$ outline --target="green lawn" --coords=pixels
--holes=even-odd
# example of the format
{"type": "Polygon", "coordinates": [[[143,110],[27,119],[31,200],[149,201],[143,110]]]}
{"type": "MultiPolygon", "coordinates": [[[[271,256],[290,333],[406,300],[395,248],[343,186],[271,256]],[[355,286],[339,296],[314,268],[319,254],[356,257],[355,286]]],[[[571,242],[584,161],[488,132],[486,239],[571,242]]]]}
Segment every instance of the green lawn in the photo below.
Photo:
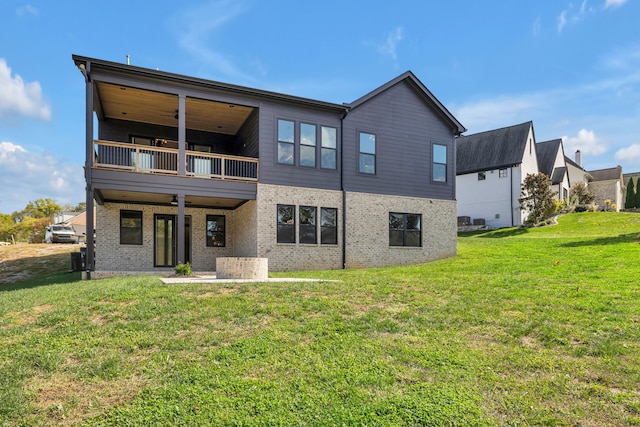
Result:
{"type": "Polygon", "coordinates": [[[481,426],[485,425],[614,426],[640,425],[640,215],[620,213],[581,213],[560,217],[559,225],[527,230],[509,229],[459,236],[458,257],[416,266],[362,270],[303,272],[277,276],[318,277],[339,282],[243,284],[163,284],[155,277],[78,281],[76,275],[64,273],[0,289],[0,425],[251,425],[481,426]]]}

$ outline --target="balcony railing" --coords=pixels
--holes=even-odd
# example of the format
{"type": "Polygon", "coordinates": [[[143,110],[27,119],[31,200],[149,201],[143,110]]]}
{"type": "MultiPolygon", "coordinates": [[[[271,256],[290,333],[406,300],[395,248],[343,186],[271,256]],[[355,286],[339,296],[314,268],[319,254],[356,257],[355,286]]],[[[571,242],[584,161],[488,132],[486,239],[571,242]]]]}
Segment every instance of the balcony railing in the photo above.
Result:
{"type": "MultiPolygon", "coordinates": [[[[105,141],[94,141],[94,153],[95,151],[94,167],[99,168],[118,169],[146,173],[154,173],[178,175],[178,150],[159,147],[154,147],[117,142],[105,141]]],[[[257,159],[200,152],[186,151],[186,175],[201,178],[252,181],[257,181],[258,175],[258,163],[257,159]]]]}

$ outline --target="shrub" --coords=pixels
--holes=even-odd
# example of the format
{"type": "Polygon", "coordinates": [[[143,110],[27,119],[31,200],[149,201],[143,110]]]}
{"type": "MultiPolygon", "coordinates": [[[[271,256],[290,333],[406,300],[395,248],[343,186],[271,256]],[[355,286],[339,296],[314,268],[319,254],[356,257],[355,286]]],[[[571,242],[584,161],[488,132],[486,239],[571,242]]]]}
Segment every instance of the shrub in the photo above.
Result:
{"type": "Polygon", "coordinates": [[[178,275],[187,276],[191,276],[192,272],[192,268],[189,262],[185,263],[181,263],[175,266],[175,273],[178,275]]]}

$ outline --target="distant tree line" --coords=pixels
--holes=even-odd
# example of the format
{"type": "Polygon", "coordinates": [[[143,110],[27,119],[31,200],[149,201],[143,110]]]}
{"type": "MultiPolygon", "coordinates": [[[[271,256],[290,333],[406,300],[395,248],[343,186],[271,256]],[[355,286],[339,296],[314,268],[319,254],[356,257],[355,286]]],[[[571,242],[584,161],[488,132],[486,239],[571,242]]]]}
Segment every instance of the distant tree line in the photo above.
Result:
{"type": "Polygon", "coordinates": [[[636,185],[634,185],[633,177],[630,177],[627,185],[625,203],[625,208],[628,209],[636,208],[640,208],[640,177],[637,178],[636,185]]]}
{"type": "Polygon", "coordinates": [[[83,212],[86,208],[86,203],[82,202],[75,206],[69,204],[61,206],[50,198],[31,200],[24,209],[20,211],[16,211],[11,214],[0,214],[0,241],[15,242],[41,243],[44,239],[45,230],[52,222],[55,214],[65,211],[72,212],[83,212]]]}

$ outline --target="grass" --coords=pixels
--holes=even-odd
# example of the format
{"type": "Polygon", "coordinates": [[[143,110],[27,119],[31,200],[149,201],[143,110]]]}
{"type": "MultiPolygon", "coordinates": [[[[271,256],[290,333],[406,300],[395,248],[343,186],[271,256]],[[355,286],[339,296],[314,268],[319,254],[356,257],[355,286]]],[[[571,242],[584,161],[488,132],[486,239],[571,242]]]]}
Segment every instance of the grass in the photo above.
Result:
{"type": "Polygon", "coordinates": [[[0,425],[312,425],[430,425],[434,426],[601,425],[617,426],[640,425],[640,266],[640,215],[619,213],[581,213],[560,217],[560,225],[528,230],[510,229],[460,235],[458,257],[422,265],[380,269],[283,273],[277,276],[318,277],[340,282],[295,283],[163,285],[156,277],[143,277],[80,281],[72,274],[61,272],[48,279],[32,279],[0,290],[0,425]]]}

